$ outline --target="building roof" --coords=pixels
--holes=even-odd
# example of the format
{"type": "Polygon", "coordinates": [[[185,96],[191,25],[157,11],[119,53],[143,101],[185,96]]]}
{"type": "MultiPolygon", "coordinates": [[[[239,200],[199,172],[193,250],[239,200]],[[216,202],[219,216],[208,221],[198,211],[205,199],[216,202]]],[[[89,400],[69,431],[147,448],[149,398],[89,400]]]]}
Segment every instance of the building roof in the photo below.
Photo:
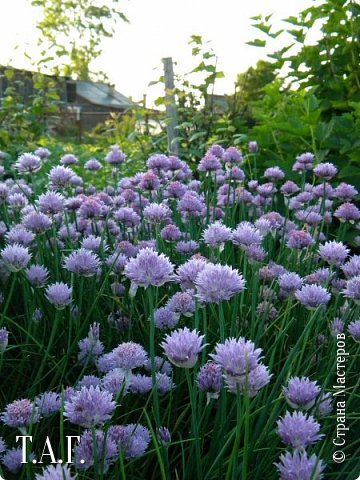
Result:
{"type": "Polygon", "coordinates": [[[118,109],[122,109],[133,108],[137,106],[137,104],[126,97],[119,92],[111,85],[102,83],[78,80],[73,82],[76,84],[76,94],[93,104],[94,104],[106,107],[110,107],[118,109]]]}

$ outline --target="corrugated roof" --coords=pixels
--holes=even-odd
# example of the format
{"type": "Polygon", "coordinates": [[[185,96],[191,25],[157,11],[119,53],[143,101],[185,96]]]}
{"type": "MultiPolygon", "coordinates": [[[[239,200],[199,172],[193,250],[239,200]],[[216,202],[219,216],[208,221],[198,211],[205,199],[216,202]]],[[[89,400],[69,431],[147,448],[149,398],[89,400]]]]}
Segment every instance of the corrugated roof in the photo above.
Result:
{"type": "Polygon", "coordinates": [[[76,85],[76,93],[91,103],[102,106],[113,107],[119,109],[125,109],[137,107],[137,104],[126,97],[119,92],[115,90],[115,88],[108,84],[85,81],[75,81],[76,85]]]}

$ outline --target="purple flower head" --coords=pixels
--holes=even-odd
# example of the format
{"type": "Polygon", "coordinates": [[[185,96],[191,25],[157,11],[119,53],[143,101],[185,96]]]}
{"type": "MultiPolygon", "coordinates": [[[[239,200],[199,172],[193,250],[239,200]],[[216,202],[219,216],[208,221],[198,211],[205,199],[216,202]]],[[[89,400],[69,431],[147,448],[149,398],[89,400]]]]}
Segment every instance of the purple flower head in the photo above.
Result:
{"type": "Polygon", "coordinates": [[[258,152],[259,148],[259,147],[256,141],[250,141],[248,144],[248,148],[250,153],[254,153],[258,152]]]}
{"type": "Polygon", "coordinates": [[[95,388],[91,386],[89,388],[83,387],[67,400],[64,402],[64,416],[73,424],[88,428],[104,423],[111,418],[111,416],[116,407],[116,403],[112,399],[112,395],[108,392],[99,390],[99,386],[95,388]]]}
{"type": "Polygon", "coordinates": [[[72,178],[75,174],[74,173],[70,168],[62,166],[56,166],[51,169],[49,175],[49,179],[51,183],[52,186],[56,188],[63,188],[68,186],[71,184],[71,180],[72,178]]]}
{"type": "Polygon", "coordinates": [[[177,271],[177,277],[180,282],[182,290],[195,289],[195,281],[198,274],[204,269],[207,264],[206,260],[202,258],[192,258],[179,267],[177,271]]]}
{"type": "Polygon", "coordinates": [[[226,241],[231,240],[232,236],[231,229],[222,224],[219,220],[216,222],[211,224],[205,229],[203,233],[203,237],[205,244],[211,247],[222,247],[226,241]]]}
{"type": "Polygon", "coordinates": [[[245,250],[246,255],[248,258],[250,263],[253,263],[262,262],[265,258],[267,254],[263,247],[259,246],[261,245],[252,244],[248,246],[247,246],[245,250]]]}
{"type": "Polygon", "coordinates": [[[168,220],[171,218],[171,211],[168,206],[163,204],[151,203],[145,207],[143,213],[144,219],[150,223],[155,224],[159,224],[168,220]]]}
{"type": "Polygon", "coordinates": [[[296,299],[309,310],[317,309],[320,305],[326,305],[330,300],[331,296],[326,289],[320,286],[315,284],[305,285],[299,290],[295,294],[296,299]]]}
{"type": "Polygon", "coordinates": [[[144,349],[139,343],[131,342],[124,342],[120,344],[114,349],[111,352],[100,357],[97,363],[98,369],[102,372],[106,373],[115,368],[120,368],[127,371],[136,368],[144,366],[147,359],[147,354],[144,349]]]}
{"type": "Polygon", "coordinates": [[[151,171],[148,171],[141,175],[141,178],[139,182],[139,187],[144,190],[149,191],[151,191],[158,190],[160,186],[160,181],[158,177],[155,173],[151,171]]]}
{"type": "Polygon", "coordinates": [[[195,305],[194,292],[192,289],[187,291],[178,292],[168,299],[166,307],[177,314],[181,314],[188,317],[192,316],[195,310],[195,305]]]}
{"type": "Polygon", "coordinates": [[[243,248],[244,250],[247,246],[254,245],[260,245],[263,238],[258,229],[252,224],[248,222],[241,222],[233,232],[232,239],[233,243],[243,248]]]}
{"type": "Polygon", "coordinates": [[[39,171],[42,165],[41,163],[41,159],[39,156],[29,153],[23,153],[18,159],[14,166],[19,173],[28,174],[34,173],[39,171]]]}
{"type": "Polygon", "coordinates": [[[171,391],[175,386],[175,385],[172,380],[168,375],[164,373],[159,372],[157,373],[156,374],[156,387],[159,395],[162,395],[171,391]]]}
{"type": "Polygon", "coordinates": [[[320,163],[315,167],[313,171],[316,176],[322,178],[326,180],[329,180],[336,176],[337,172],[337,168],[331,163],[328,162],[324,163],[320,163]]]}
{"type": "Polygon", "coordinates": [[[314,405],[317,398],[320,392],[320,387],[318,386],[316,381],[311,381],[306,377],[292,377],[289,381],[287,387],[283,387],[283,393],[287,402],[291,407],[296,408],[304,409],[308,410],[314,405]]]}
{"type": "Polygon", "coordinates": [[[287,452],[279,456],[279,463],[275,463],[280,475],[280,480],[320,480],[324,477],[323,472],[325,468],[325,465],[321,459],[320,461],[314,453],[309,457],[307,452],[305,451],[294,450],[293,452],[287,452]]]}
{"type": "Polygon", "coordinates": [[[140,457],[144,454],[148,447],[151,439],[150,431],[144,426],[137,424],[129,424],[127,425],[116,425],[110,427],[108,433],[109,439],[117,445],[119,449],[127,459],[140,457]]]}
{"type": "Polygon", "coordinates": [[[183,329],[179,329],[167,335],[161,345],[170,362],[179,367],[184,368],[191,368],[196,364],[199,354],[205,345],[203,345],[204,336],[199,334],[199,332],[195,330],[192,331],[185,327],[183,329]]]}
{"type": "Polygon", "coordinates": [[[99,339],[99,331],[100,327],[99,323],[93,323],[90,327],[87,337],[79,341],[78,343],[80,351],[78,355],[78,362],[81,364],[95,364],[99,356],[103,354],[104,348],[103,344],[99,339]]]}
{"type": "Polygon", "coordinates": [[[95,459],[96,457],[99,464],[104,465],[105,471],[107,470],[110,465],[116,461],[118,454],[118,449],[116,443],[110,438],[109,431],[107,436],[102,430],[95,430],[95,440],[92,430],[85,430],[81,436],[79,442],[74,449],[76,467],[80,470],[87,470],[94,465],[95,459]]]}
{"type": "Polygon", "coordinates": [[[287,412],[284,417],[280,418],[277,422],[277,432],[281,439],[286,445],[296,449],[305,448],[321,439],[322,435],[319,434],[320,426],[314,419],[313,416],[308,416],[298,410],[292,413],[287,412]]]}
{"type": "Polygon", "coordinates": [[[160,286],[169,281],[172,281],[174,277],[173,272],[173,266],[164,254],[160,254],[149,248],[143,248],[135,258],[131,258],[126,265],[124,273],[130,279],[133,284],[147,288],[151,285],[154,286],[160,286]]]}
{"type": "Polygon", "coordinates": [[[110,152],[106,155],[105,160],[108,163],[115,166],[123,164],[125,162],[126,156],[119,148],[117,145],[113,145],[111,148],[110,152]]]}
{"type": "Polygon", "coordinates": [[[26,427],[30,425],[39,421],[39,414],[38,410],[34,405],[29,399],[19,399],[21,400],[16,400],[6,406],[5,411],[1,413],[0,418],[3,423],[8,426],[12,428],[20,428],[26,427]]]}
{"type": "Polygon", "coordinates": [[[101,380],[101,385],[102,389],[112,394],[115,399],[121,392],[121,396],[125,396],[128,392],[128,377],[122,369],[118,368],[114,368],[107,373],[101,380]]]}
{"type": "MultiPolygon", "coordinates": [[[[164,374],[171,377],[173,369],[171,364],[166,360],[163,357],[155,356],[154,360],[155,364],[155,370],[160,373],[164,374]]],[[[145,361],[144,368],[149,372],[153,371],[152,370],[151,365],[151,359],[149,358],[145,361]]]]}
{"type": "Polygon", "coordinates": [[[45,295],[48,301],[52,304],[59,310],[64,309],[66,306],[71,304],[72,300],[72,288],[62,282],[56,282],[56,283],[49,285],[45,291],[45,295]]]}
{"type": "Polygon", "coordinates": [[[242,376],[238,377],[234,377],[230,375],[226,375],[226,382],[229,392],[236,394],[239,390],[239,393],[248,395],[250,398],[256,396],[263,387],[267,385],[270,381],[272,375],[270,374],[267,366],[260,364],[252,370],[246,374],[242,376]]]}
{"type": "Polygon", "coordinates": [[[179,228],[175,225],[171,223],[170,223],[163,228],[160,233],[162,239],[166,241],[171,242],[177,241],[181,238],[182,234],[179,228]]]}
{"type": "Polygon", "coordinates": [[[271,167],[266,169],[264,173],[264,177],[271,181],[275,181],[282,180],[285,176],[285,174],[282,169],[281,169],[277,166],[273,167],[271,167]]]}
{"type": "Polygon", "coordinates": [[[345,288],[342,293],[343,293],[345,297],[350,298],[357,304],[360,304],[360,276],[356,276],[348,280],[345,288]]]}
{"type": "Polygon", "coordinates": [[[0,329],[0,354],[3,354],[5,351],[8,345],[8,337],[9,333],[5,327],[4,327],[0,329]]]}
{"type": "Polygon", "coordinates": [[[129,390],[131,393],[138,394],[145,394],[151,391],[152,387],[152,378],[153,377],[144,375],[138,374],[134,374],[130,376],[129,381],[129,390]]]}
{"type": "Polygon", "coordinates": [[[242,163],[243,161],[243,157],[241,153],[236,147],[232,146],[231,146],[226,149],[226,150],[223,155],[223,159],[225,163],[242,163]]]}
{"type": "Polygon", "coordinates": [[[93,158],[89,160],[84,164],[84,168],[90,171],[97,171],[102,168],[102,166],[100,162],[97,159],[93,158]]]}
{"type": "Polygon", "coordinates": [[[333,408],[333,397],[331,393],[330,392],[326,392],[319,395],[318,399],[314,408],[314,411],[317,417],[323,417],[328,415],[332,412],[333,408]]]}
{"type": "Polygon", "coordinates": [[[48,216],[40,212],[33,212],[28,214],[23,218],[22,223],[25,228],[36,234],[43,233],[51,228],[52,223],[48,216]]]}
{"type": "Polygon", "coordinates": [[[213,264],[208,263],[205,267],[197,276],[195,282],[197,292],[197,296],[202,303],[218,303],[225,300],[229,300],[234,295],[244,290],[245,288],[245,281],[240,273],[236,270],[227,265],[213,264]]]}
{"type": "Polygon", "coordinates": [[[34,154],[40,158],[40,159],[44,160],[46,159],[50,156],[51,152],[47,148],[43,147],[38,147],[34,152],[34,154]]]}
{"type": "Polygon", "coordinates": [[[118,274],[122,274],[123,271],[128,260],[126,256],[118,252],[115,252],[115,253],[109,256],[106,261],[106,265],[111,269],[111,271],[118,275],[118,274]]]}
{"type": "Polygon", "coordinates": [[[204,206],[204,202],[196,192],[192,191],[187,191],[182,198],[178,201],[178,210],[183,214],[187,216],[199,216],[203,210],[204,206]]]}
{"type": "Polygon", "coordinates": [[[319,254],[322,260],[327,262],[332,265],[340,266],[344,263],[349,253],[349,249],[341,242],[329,241],[319,247],[319,254]]]}
{"type": "Polygon", "coordinates": [[[326,286],[327,284],[331,279],[332,275],[329,269],[327,268],[320,268],[311,274],[307,275],[304,279],[307,284],[318,284],[322,286],[326,286]]]}
{"type": "Polygon", "coordinates": [[[232,338],[226,339],[224,343],[218,343],[215,348],[215,354],[209,354],[212,358],[225,372],[228,377],[234,377],[235,381],[239,377],[243,377],[254,369],[259,366],[260,357],[262,350],[258,348],[256,348],[253,342],[242,337],[238,339],[232,338]]]}
{"type": "Polygon", "coordinates": [[[296,157],[296,161],[302,164],[306,164],[310,163],[311,164],[313,163],[315,159],[315,155],[313,153],[307,152],[296,157]]]}
{"type": "Polygon", "coordinates": [[[356,321],[351,322],[348,327],[348,330],[354,341],[359,342],[360,342],[360,320],[356,320],[356,321]]]}
{"type": "Polygon", "coordinates": [[[171,436],[170,432],[167,427],[162,426],[158,428],[156,433],[158,442],[163,446],[168,446],[171,442],[171,436]]]}
{"type": "Polygon", "coordinates": [[[223,157],[224,153],[224,148],[217,144],[214,144],[207,150],[206,154],[213,155],[221,159],[223,157]]]}
{"type": "Polygon", "coordinates": [[[10,195],[9,196],[7,200],[7,201],[10,207],[14,210],[19,210],[19,211],[25,207],[28,204],[28,200],[24,194],[20,193],[15,193],[10,195]]]}
{"type": "Polygon", "coordinates": [[[60,162],[63,165],[70,165],[78,163],[78,159],[75,155],[71,154],[66,154],[61,157],[60,162]]]}
{"type": "Polygon", "coordinates": [[[42,417],[46,417],[51,415],[54,413],[59,411],[61,406],[61,399],[58,393],[52,392],[46,392],[35,398],[35,404],[37,408],[39,413],[42,417]]]}
{"type": "Polygon", "coordinates": [[[217,394],[220,392],[222,385],[222,374],[221,367],[217,364],[209,360],[206,364],[201,367],[197,376],[197,384],[200,390],[209,393],[213,394],[217,394]]]}
{"type": "Polygon", "coordinates": [[[8,243],[13,245],[14,244],[18,244],[24,247],[27,247],[31,245],[35,238],[35,234],[34,234],[25,228],[21,224],[13,226],[6,234],[5,237],[8,243]]]}
{"type": "Polygon", "coordinates": [[[360,210],[352,203],[347,202],[340,205],[335,212],[334,215],[336,217],[342,222],[349,221],[350,223],[354,223],[356,221],[360,219],[360,210]]]}
{"type": "Polygon", "coordinates": [[[75,480],[76,477],[71,475],[71,473],[67,465],[62,465],[58,464],[55,468],[53,465],[47,466],[47,467],[43,469],[41,474],[36,474],[35,479],[36,480],[75,480]]]}
{"type": "Polygon", "coordinates": [[[330,324],[330,332],[332,336],[336,338],[338,334],[343,333],[345,326],[344,322],[339,318],[335,318],[330,324]]]}
{"type": "Polygon", "coordinates": [[[154,154],[148,159],[146,163],[148,168],[153,170],[157,169],[158,170],[162,169],[166,170],[169,166],[169,160],[167,156],[163,154],[154,154]]]}
{"type": "Polygon", "coordinates": [[[353,186],[349,184],[342,182],[335,188],[334,192],[334,196],[338,199],[349,202],[350,201],[354,199],[358,194],[358,193],[357,189],[353,186]]]}
{"type": "Polygon", "coordinates": [[[226,172],[226,179],[234,180],[238,182],[242,182],[245,178],[245,174],[243,170],[240,168],[236,166],[235,166],[226,172]]]}
{"type": "Polygon", "coordinates": [[[175,248],[176,252],[177,252],[183,255],[187,255],[194,254],[199,248],[199,243],[193,240],[181,240],[183,241],[178,241],[175,248]]]}
{"type": "Polygon", "coordinates": [[[166,306],[167,307],[162,307],[155,310],[154,315],[154,320],[156,327],[161,329],[170,328],[174,328],[179,322],[179,314],[177,314],[172,310],[166,306]]]}
{"type": "Polygon", "coordinates": [[[170,183],[167,187],[164,192],[164,197],[167,198],[175,198],[179,199],[182,198],[188,189],[187,186],[182,183],[178,181],[175,181],[170,183]]]}
{"type": "Polygon", "coordinates": [[[291,272],[287,273],[284,273],[278,277],[278,282],[281,289],[285,294],[290,295],[294,293],[295,291],[300,289],[303,283],[303,282],[301,278],[298,274],[291,272]]]}
{"type": "Polygon", "coordinates": [[[360,276],[360,255],[354,255],[342,266],[341,267],[342,271],[343,271],[346,278],[351,278],[356,276],[360,276]]]}
{"type": "Polygon", "coordinates": [[[38,207],[41,212],[48,215],[54,215],[60,213],[64,211],[65,198],[59,192],[49,191],[40,195],[37,201],[38,207]]]}
{"type": "Polygon", "coordinates": [[[287,246],[291,249],[302,249],[307,247],[313,244],[315,242],[314,241],[310,233],[306,231],[302,230],[294,230],[289,233],[289,234],[287,242],[287,246]]]}
{"type": "MultiPolygon", "coordinates": [[[[11,473],[16,474],[20,471],[23,465],[22,461],[23,457],[23,450],[20,446],[19,448],[14,448],[7,450],[2,459],[2,462],[5,466],[11,473]]],[[[34,454],[30,453],[29,458],[30,462],[34,458],[34,454]]]]}
{"type": "Polygon", "coordinates": [[[41,288],[45,286],[49,279],[50,274],[47,268],[41,265],[32,265],[26,270],[26,274],[27,278],[32,286],[37,288],[41,288]]]}
{"type": "Polygon", "coordinates": [[[69,271],[85,277],[90,277],[96,275],[98,270],[100,266],[100,261],[96,254],[91,251],[84,248],[80,248],[80,249],[72,252],[69,256],[65,258],[64,263],[64,268],[69,271]]]}
{"type": "Polygon", "coordinates": [[[31,254],[29,252],[27,247],[23,247],[22,245],[15,243],[4,248],[1,252],[1,258],[4,264],[10,272],[18,272],[21,270],[25,269],[31,258],[31,254]]]}
{"type": "Polygon", "coordinates": [[[221,169],[221,165],[220,161],[218,157],[212,154],[206,154],[200,161],[198,167],[198,171],[201,172],[216,172],[216,171],[221,169]]]}
{"type": "Polygon", "coordinates": [[[140,223],[140,216],[136,213],[134,209],[130,207],[122,207],[120,208],[114,212],[114,218],[119,222],[129,228],[137,227],[140,223]]]}
{"type": "Polygon", "coordinates": [[[292,181],[288,180],[290,181],[287,181],[282,185],[280,189],[284,196],[286,197],[296,193],[300,191],[300,187],[298,187],[298,185],[292,181]]]}

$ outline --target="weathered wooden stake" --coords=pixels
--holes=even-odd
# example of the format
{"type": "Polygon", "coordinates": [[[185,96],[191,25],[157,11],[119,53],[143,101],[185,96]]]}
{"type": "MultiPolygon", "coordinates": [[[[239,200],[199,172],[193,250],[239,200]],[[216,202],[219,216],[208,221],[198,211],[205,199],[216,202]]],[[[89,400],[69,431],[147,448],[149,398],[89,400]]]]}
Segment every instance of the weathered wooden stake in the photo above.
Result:
{"type": "Polygon", "coordinates": [[[177,113],[175,100],[175,96],[173,92],[174,88],[174,81],[173,66],[172,57],[164,58],[162,60],[164,67],[165,99],[166,97],[166,119],[167,125],[168,147],[168,154],[179,155],[179,147],[178,142],[174,139],[179,135],[176,128],[178,125],[177,113]]]}

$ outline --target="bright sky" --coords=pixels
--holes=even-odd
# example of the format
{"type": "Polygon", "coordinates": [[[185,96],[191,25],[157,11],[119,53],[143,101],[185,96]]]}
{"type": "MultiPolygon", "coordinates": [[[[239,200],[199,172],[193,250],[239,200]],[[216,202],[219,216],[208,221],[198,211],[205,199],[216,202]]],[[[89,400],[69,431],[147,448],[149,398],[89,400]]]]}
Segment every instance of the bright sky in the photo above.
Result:
{"type": "MultiPolygon", "coordinates": [[[[220,0],[127,0],[119,4],[131,23],[118,22],[115,37],[105,41],[103,53],[97,64],[99,68],[106,72],[110,80],[120,92],[138,102],[146,92],[150,101],[160,93],[155,87],[148,87],[149,82],[157,79],[162,73],[161,59],[170,55],[177,64],[176,68],[179,74],[187,72],[195,66],[188,41],[192,34],[202,35],[205,40],[210,40],[212,48],[218,57],[218,69],[225,73],[225,78],[218,81],[215,88],[216,93],[232,93],[237,74],[256,64],[257,60],[264,58],[266,50],[246,45],[246,42],[261,37],[261,32],[251,27],[250,16],[273,13],[274,31],[282,28],[281,19],[294,15],[313,4],[314,0],[220,0]]],[[[0,47],[0,64],[8,64],[18,67],[29,68],[29,62],[24,54],[34,52],[37,37],[35,8],[30,6],[30,0],[4,0],[0,17],[1,42],[0,47]]],[[[283,46],[290,38],[285,38],[276,47],[283,46]]],[[[268,47],[269,52],[274,50],[274,44],[268,47]]]]}

